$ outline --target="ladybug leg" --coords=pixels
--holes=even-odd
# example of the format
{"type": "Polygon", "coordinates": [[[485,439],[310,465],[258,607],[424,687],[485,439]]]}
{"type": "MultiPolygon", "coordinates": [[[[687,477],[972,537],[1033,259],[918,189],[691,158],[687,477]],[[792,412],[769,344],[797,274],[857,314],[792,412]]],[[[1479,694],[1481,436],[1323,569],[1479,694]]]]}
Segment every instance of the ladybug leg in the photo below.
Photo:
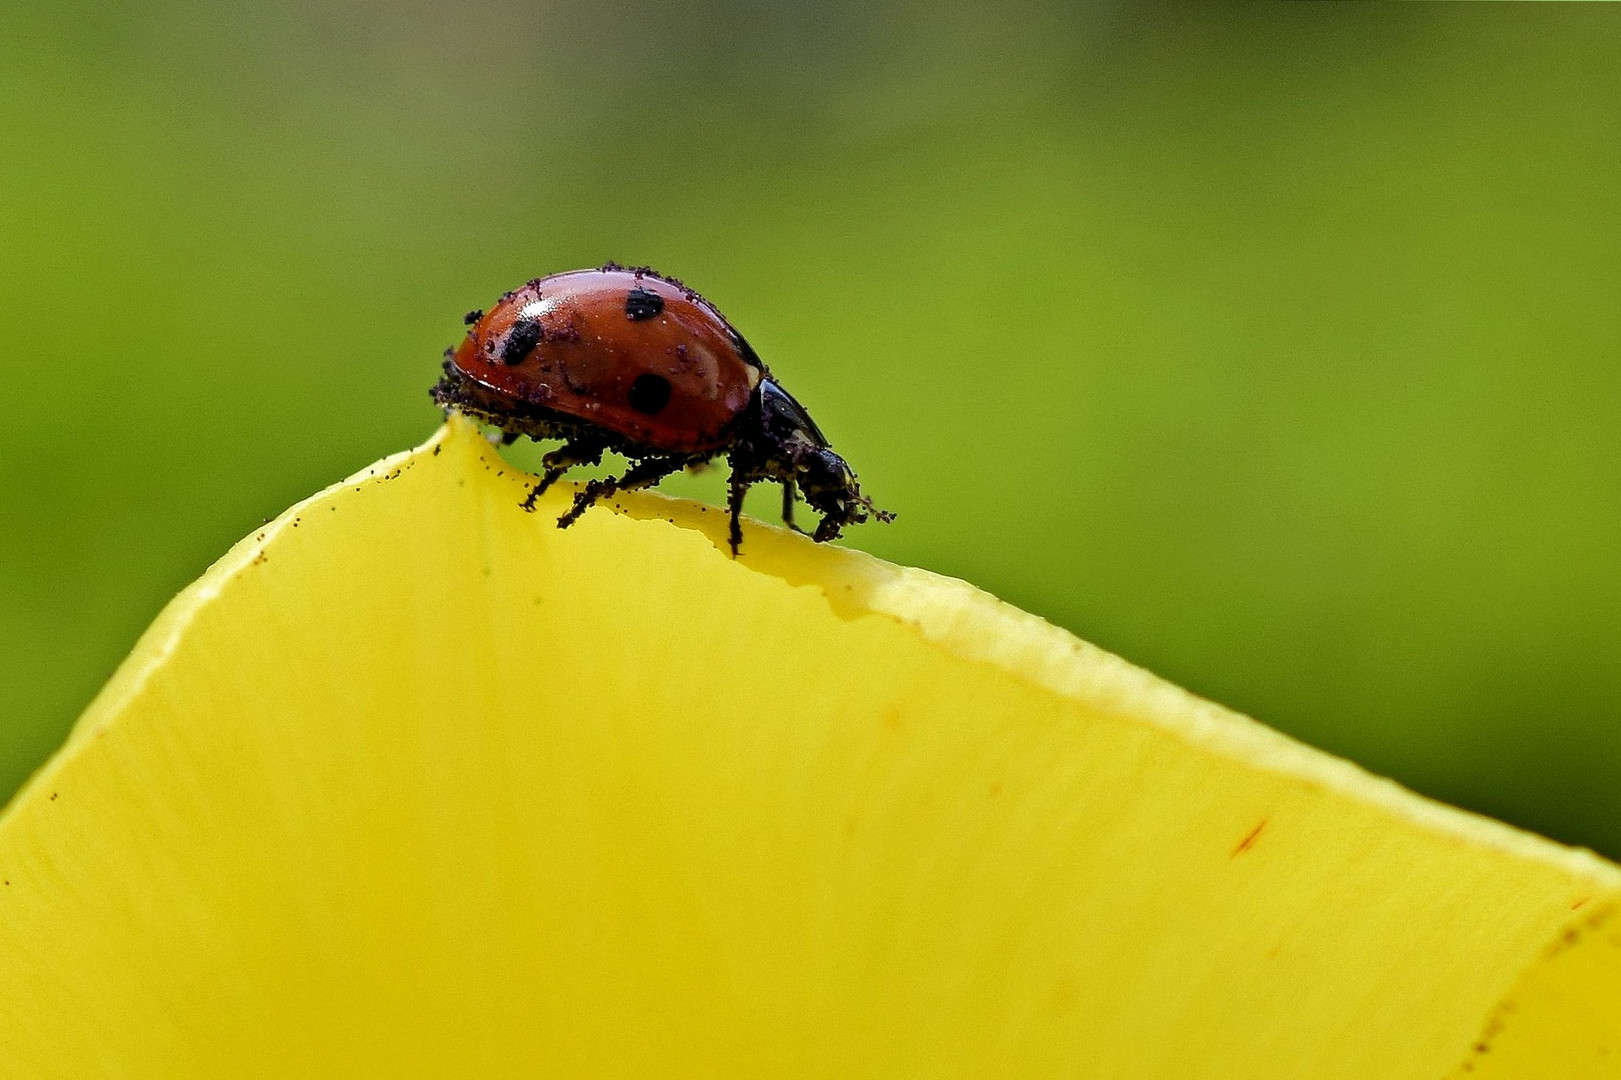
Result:
{"type": "Polygon", "coordinates": [[[566,528],[573,523],[596,502],[620,490],[631,490],[654,485],[667,476],[682,469],[687,463],[687,458],[678,456],[645,459],[635,464],[622,476],[591,480],[578,493],[570,510],[558,519],[559,528],[566,528]]]}
{"type": "Polygon", "coordinates": [[[542,461],[545,471],[541,479],[534,487],[521,505],[524,510],[533,512],[536,501],[550,486],[573,466],[583,464],[598,464],[605,447],[599,440],[587,438],[569,440],[565,445],[545,455],[542,461]]]}
{"type": "Polygon", "coordinates": [[[740,477],[735,465],[729,481],[728,508],[730,517],[729,532],[729,542],[733,559],[737,558],[742,538],[740,519],[746,492],[750,485],[749,481],[740,477]]]}
{"type": "Polygon", "coordinates": [[[802,535],[810,535],[807,531],[796,525],[794,518],[796,495],[796,486],[791,479],[782,481],[783,490],[782,519],[789,529],[802,535]]]}

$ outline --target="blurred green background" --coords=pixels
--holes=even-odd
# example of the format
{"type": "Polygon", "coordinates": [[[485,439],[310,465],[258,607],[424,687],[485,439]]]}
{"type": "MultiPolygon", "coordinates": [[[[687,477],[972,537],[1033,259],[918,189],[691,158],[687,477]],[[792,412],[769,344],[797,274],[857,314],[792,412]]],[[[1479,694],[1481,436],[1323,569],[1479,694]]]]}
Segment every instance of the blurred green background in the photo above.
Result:
{"type": "MultiPolygon", "coordinates": [[[[376,458],[423,440],[438,420],[425,392],[462,316],[528,276],[612,260],[655,265],[703,290],[739,325],[900,521],[855,530],[849,541],[886,557],[961,576],[1194,689],[1430,794],[1621,857],[1621,63],[1621,12],[1609,7],[984,5],[941,3],[320,2],[10,2],[0,8],[0,336],[7,417],[0,434],[0,796],[41,762],[164,601],[261,520],[376,458]]],[[[716,476],[672,485],[713,498],[716,476]]]]}

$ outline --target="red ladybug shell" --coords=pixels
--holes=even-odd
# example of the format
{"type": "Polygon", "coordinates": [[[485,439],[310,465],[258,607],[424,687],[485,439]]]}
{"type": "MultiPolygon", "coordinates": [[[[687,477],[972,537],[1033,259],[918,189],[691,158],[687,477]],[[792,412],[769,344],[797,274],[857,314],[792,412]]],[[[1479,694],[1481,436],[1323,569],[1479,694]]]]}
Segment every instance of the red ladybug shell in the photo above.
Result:
{"type": "Polygon", "coordinates": [[[649,271],[609,268],[569,272],[532,281],[503,297],[493,309],[478,317],[450,360],[468,379],[501,397],[583,420],[649,448],[678,453],[714,451],[729,443],[732,426],[766,372],[747,344],[714,308],[696,294],[649,271]]]}

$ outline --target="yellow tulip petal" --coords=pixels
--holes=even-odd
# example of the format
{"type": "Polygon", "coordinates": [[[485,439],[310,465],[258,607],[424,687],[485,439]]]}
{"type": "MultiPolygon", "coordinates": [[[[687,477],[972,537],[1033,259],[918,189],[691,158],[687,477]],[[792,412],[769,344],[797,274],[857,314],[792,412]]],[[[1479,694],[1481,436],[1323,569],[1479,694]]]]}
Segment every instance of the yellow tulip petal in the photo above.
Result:
{"type": "Polygon", "coordinates": [[[55,757],[0,817],[0,1060],[15,1077],[560,1076],[1287,1078],[1610,1077],[1621,1068],[1620,870],[1598,859],[1424,800],[1188,694],[962,584],[751,525],[740,562],[725,557],[723,512],[644,493],[557,531],[560,491],[529,516],[517,507],[526,484],[461,420],[430,442],[308,500],[236,547],[164,612],[55,757]]]}

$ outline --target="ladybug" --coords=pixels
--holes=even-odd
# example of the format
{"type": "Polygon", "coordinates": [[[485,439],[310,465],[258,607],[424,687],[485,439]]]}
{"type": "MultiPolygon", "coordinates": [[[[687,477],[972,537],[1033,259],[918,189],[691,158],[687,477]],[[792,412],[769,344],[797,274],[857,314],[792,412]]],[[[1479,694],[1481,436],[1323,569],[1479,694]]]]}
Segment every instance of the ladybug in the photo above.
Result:
{"type": "Polygon", "coordinates": [[[460,344],[445,353],[442,379],[430,390],[435,402],[502,430],[507,444],[522,436],[563,441],[543,458],[544,473],[521,505],[532,512],[536,499],[573,466],[598,464],[604,451],[614,451],[633,462],[623,475],[588,481],[557,523],[566,529],[596,502],[616,491],[652,486],[670,474],[726,454],[732,471],[729,479],[730,546],[735,559],[741,540],[740,513],[750,485],[770,480],[783,486],[782,518],[792,529],[796,490],[821,517],[812,538],[820,543],[838,538],[847,524],[893,519],[861,493],[854,474],[802,407],[775,379],[747,342],[712,304],[682,283],[648,269],[608,265],[535,279],[503,296],[492,310],[467,314],[468,332],[460,344]]]}

